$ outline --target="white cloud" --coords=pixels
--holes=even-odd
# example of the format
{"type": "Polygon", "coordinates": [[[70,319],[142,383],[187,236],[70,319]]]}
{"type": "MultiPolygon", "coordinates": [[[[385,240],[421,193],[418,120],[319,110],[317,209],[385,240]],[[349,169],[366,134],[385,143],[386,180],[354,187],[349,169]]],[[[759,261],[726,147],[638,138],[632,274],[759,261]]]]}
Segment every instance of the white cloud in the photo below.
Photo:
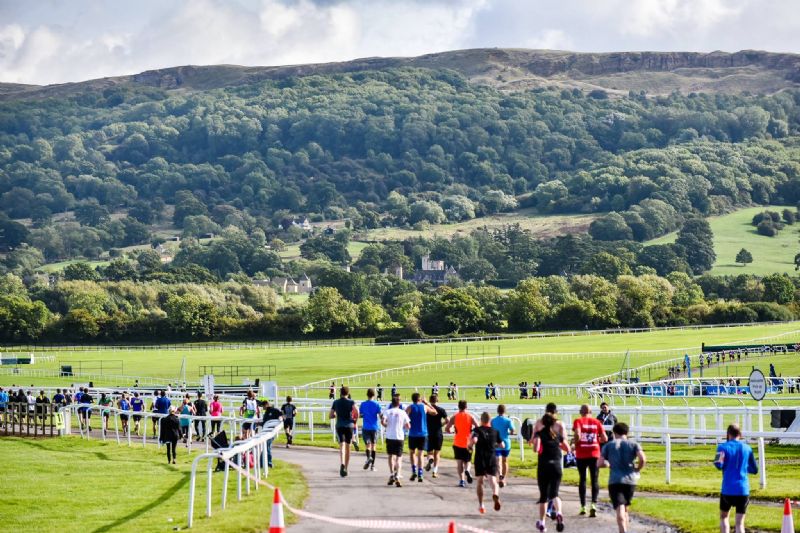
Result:
{"type": "Polygon", "coordinates": [[[335,61],[372,56],[409,56],[460,48],[497,46],[570,49],[578,51],[648,50],[736,50],[744,48],[800,51],[800,22],[794,0],[563,0],[557,3],[504,0],[139,0],[135,4],[125,0],[50,2],[46,10],[37,4],[0,4],[0,82],[53,83],[140,72],[149,69],[189,64],[218,64],[269,65],[335,61]]]}

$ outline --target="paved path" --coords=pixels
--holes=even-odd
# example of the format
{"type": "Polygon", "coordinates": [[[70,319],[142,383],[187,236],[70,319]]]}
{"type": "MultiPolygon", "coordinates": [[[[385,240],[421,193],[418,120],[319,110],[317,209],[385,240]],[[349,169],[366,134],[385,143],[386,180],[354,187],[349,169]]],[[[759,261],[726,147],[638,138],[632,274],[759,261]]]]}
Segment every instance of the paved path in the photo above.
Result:
{"type": "MultiPolygon", "coordinates": [[[[404,486],[400,488],[387,486],[388,468],[385,455],[379,454],[375,472],[362,470],[364,453],[354,453],[349,477],[339,478],[337,451],[329,449],[296,447],[288,450],[277,445],[273,452],[276,458],[300,465],[308,482],[310,493],[304,510],[337,518],[380,518],[424,522],[447,522],[454,518],[463,523],[497,532],[535,532],[535,502],[539,495],[534,479],[513,477],[510,484],[501,491],[502,511],[492,511],[490,492],[488,498],[486,515],[479,516],[474,484],[465,489],[457,487],[454,461],[444,461],[437,480],[427,477],[423,484],[409,482],[410,464],[406,455],[403,466],[404,486]]],[[[597,518],[579,517],[577,488],[565,486],[560,493],[565,503],[565,531],[584,533],[616,532],[616,523],[610,505],[601,504],[597,518]]],[[[304,518],[288,530],[293,533],[353,533],[353,528],[341,527],[304,518]]],[[[629,531],[639,533],[664,533],[671,530],[663,526],[635,521],[629,531]]],[[[549,522],[548,531],[555,532],[555,522],[549,522]]],[[[603,490],[601,498],[608,497],[603,490]]]]}

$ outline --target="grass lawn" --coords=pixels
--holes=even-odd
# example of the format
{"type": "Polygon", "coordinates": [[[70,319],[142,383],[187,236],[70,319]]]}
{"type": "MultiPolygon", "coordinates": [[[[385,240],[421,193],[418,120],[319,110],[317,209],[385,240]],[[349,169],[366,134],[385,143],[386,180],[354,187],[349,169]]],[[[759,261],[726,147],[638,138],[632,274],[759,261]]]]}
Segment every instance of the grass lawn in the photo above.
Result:
{"type": "Polygon", "coordinates": [[[81,259],[72,260],[50,263],[41,266],[39,269],[40,270],[46,273],[54,273],[62,271],[66,266],[80,262],[85,262],[94,268],[107,266],[110,262],[109,260],[101,260],[89,261],[81,259]]]}
{"type": "Polygon", "coordinates": [[[536,238],[545,238],[572,233],[585,233],[591,223],[598,215],[538,215],[534,209],[523,209],[510,213],[503,213],[452,224],[437,224],[420,231],[401,228],[380,228],[357,233],[360,240],[373,241],[402,240],[409,238],[424,236],[428,238],[435,236],[450,237],[456,234],[470,234],[473,230],[485,227],[495,227],[512,224],[518,224],[524,229],[529,229],[536,238]]]}
{"type": "MultiPolygon", "coordinates": [[[[709,273],[713,275],[726,275],[749,274],[764,275],[776,272],[795,273],[794,264],[794,257],[800,250],[798,243],[798,231],[800,225],[788,225],[774,237],[767,237],[758,234],[751,222],[754,215],[767,210],[780,212],[786,207],[780,206],[767,206],[742,209],[732,213],[716,217],[710,217],[709,222],[714,235],[714,247],[717,257],[716,263],[709,273]],[[753,263],[743,266],[734,262],[735,257],[741,248],[747,249],[753,256],[753,263]]],[[[650,244],[662,244],[674,242],[677,233],[672,233],[646,243],[650,244]]]]}
{"type": "MultiPolygon", "coordinates": [[[[5,457],[14,459],[0,463],[0,478],[8,489],[0,501],[1,530],[10,531],[103,532],[107,531],[164,532],[185,528],[189,488],[190,458],[184,449],[179,449],[178,465],[167,465],[164,453],[159,453],[155,446],[146,448],[121,446],[111,442],[85,441],[74,436],[40,440],[9,438],[0,440],[5,457]]],[[[215,475],[214,503],[212,518],[205,518],[205,472],[198,479],[195,507],[195,523],[191,531],[208,532],[264,531],[269,523],[272,493],[263,489],[243,498],[242,502],[236,502],[235,476],[231,475],[227,509],[223,512],[219,506],[222,478],[221,472],[215,475]]],[[[301,505],[307,494],[307,487],[297,467],[276,461],[276,468],[270,471],[269,481],[281,487],[285,497],[294,505],[301,505]]],[[[294,518],[288,512],[287,519],[294,518]]]]}
{"type": "MultiPolygon", "coordinates": [[[[631,508],[631,513],[646,515],[677,526],[682,531],[694,533],[719,533],[719,506],[717,502],[699,501],[688,502],[684,500],[664,498],[635,498],[631,508]]],[[[745,525],[748,530],[781,532],[782,508],[751,504],[747,510],[745,525]]],[[[794,510],[794,517],[795,525],[800,521],[800,512],[794,510]]],[[[733,530],[733,514],[731,514],[731,530],[733,530]]]]}
{"type": "MultiPolygon", "coordinates": [[[[677,330],[630,334],[565,336],[464,343],[454,343],[454,359],[465,357],[463,350],[468,346],[472,354],[483,345],[499,348],[500,355],[525,354],[607,352],[588,357],[537,355],[520,362],[479,364],[453,369],[429,370],[386,377],[385,384],[428,385],[436,381],[443,385],[453,379],[460,385],[481,385],[490,380],[500,383],[516,384],[523,379],[562,384],[578,383],[619,370],[626,350],[664,350],[678,348],[694,353],[699,350],[701,342],[712,343],[736,342],[798,331],[800,323],[696,330],[677,330]]],[[[439,344],[439,356],[433,344],[393,346],[367,346],[223,349],[210,344],[207,350],[182,350],[180,345],[164,349],[143,350],[103,349],[91,351],[54,350],[56,361],[34,365],[33,369],[57,369],[59,365],[77,361],[124,360],[123,375],[158,377],[178,381],[182,360],[186,358],[187,380],[199,382],[199,365],[229,364],[246,365],[276,365],[278,381],[281,387],[303,384],[318,380],[432,361],[438,357],[449,361],[450,355],[442,355],[443,346],[439,344]]],[[[631,354],[630,367],[636,367],[650,362],[677,357],[673,352],[656,352],[647,354],[631,354]]],[[[77,378],[47,380],[15,376],[0,376],[0,384],[18,383],[22,381],[70,384],[81,380],[77,378]]],[[[111,380],[107,383],[96,380],[95,385],[132,385],[111,380]]],[[[798,339],[799,334],[783,340],[790,343],[798,339]]]]}

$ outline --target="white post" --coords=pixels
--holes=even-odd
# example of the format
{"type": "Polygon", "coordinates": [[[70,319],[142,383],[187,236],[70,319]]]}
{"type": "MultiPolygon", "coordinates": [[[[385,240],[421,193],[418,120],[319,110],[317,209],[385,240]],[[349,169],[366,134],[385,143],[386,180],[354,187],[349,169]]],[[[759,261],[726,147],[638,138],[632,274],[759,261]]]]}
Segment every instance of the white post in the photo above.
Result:
{"type": "Polygon", "coordinates": [[[671,482],[671,438],[669,434],[666,434],[666,445],[665,476],[665,480],[666,484],[670,484],[671,482]]]}
{"type": "Polygon", "coordinates": [[[223,486],[221,502],[221,506],[223,510],[226,508],[228,487],[229,477],[229,463],[225,460],[225,465],[223,482],[223,486]]]}
{"type": "MultiPolygon", "coordinates": [[[[758,438],[759,463],[760,487],[762,490],[766,488],[767,483],[766,478],[766,471],[765,448],[764,439],[763,436],[758,438]]],[[[763,412],[762,401],[758,401],[758,424],[759,432],[763,432],[763,412]]]]}
{"type": "Polygon", "coordinates": [[[212,460],[210,457],[207,462],[207,477],[206,500],[206,516],[211,518],[212,486],[212,460]]]}

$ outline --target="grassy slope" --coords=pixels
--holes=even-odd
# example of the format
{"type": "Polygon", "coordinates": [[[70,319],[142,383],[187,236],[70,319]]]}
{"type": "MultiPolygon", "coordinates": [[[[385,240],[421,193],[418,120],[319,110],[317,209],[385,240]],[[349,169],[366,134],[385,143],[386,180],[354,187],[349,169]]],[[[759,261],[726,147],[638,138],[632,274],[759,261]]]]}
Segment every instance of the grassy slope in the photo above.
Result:
{"type": "MultiPolygon", "coordinates": [[[[776,272],[794,273],[794,257],[800,250],[798,243],[798,233],[799,225],[787,226],[774,237],[767,237],[757,234],[755,227],[750,224],[754,215],[767,209],[780,212],[784,207],[771,206],[747,208],[722,216],[708,218],[714,235],[714,244],[717,260],[710,273],[714,275],[734,275],[742,273],[764,275],[776,272]],[[741,248],[747,249],[753,256],[754,262],[746,266],[742,266],[734,262],[735,257],[741,248]]],[[[672,233],[648,242],[647,244],[662,244],[674,242],[676,234],[672,233]]]]}
{"type": "MultiPolygon", "coordinates": [[[[547,383],[577,383],[619,370],[625,350],[653,350],[680,348],[696,351],[702,342],[711,343],[743,341],[798,330],[800,324],[791,324],[698,330],[679,330],[632,334],[604,335],[584,335],[510,340],[481,343],[452,343],[456,349],[470,349],[472,353],[482,345],[500,348],[500,355],[583,352],[613,352],[590,359],[560,359],[554,356],[543,363],[535,359],[518,363],[468,367],[458,370],[446,370],[393,377],[399,383],[449,382],[451,372],[459,372],[460,385],[485,383],[489,379],[517,383],[520,379],[541,380],[547,383]],[[487,377],[487,367],[491,372],[491,377],[487,377]]],[[[436,347],[431,345],[386,346],[315,347],[288,349],[239,349],[182,350],[177,346],[170,350],[139,350],[133,351],[106,349],[96,351],[71,353],[65,350],[56,350],[57,362],[36,364],[35,368],[56,368],[65,362],[122,359],[124,363],[123,375],[160,377],[177,380],[183,357],[187,358],[187,379],[198,380],[198,365],[224,364],[253,365],[277,365],[277,378],[281,386],[302,384],[326,378],[432,361],[436,356],[436,347]]],[[[633,355],[630,366],[637,366],[666,358],[673,358],[673,354],[656,353],[651,355],[633,355]]],[[[2,376],[0,383],[20,383],[20,377],[2,376]]],[[[454,358],[464,357],[463,351],[455,353],[454,358]]]]}
{"type": "MultiPolygon", "coordinates": [[[[0,462],[0,476],[6,488],[15,487],[21,490],[6,490],[0,502],[3,531],[31,531],[31,525],[36,524],[35,530],[68,532],[103,531],[165,532],[186,526],[190,460],[184,448],[180,449],[177,466],[167,465],[164,455],[155,448],[128,447],[109,442],[84,441],[74,437],[41,440],[5,438],[1,441],[4,454],[15,459],[0,462]]],[[[230,532],[263,531],[269,521],[272,493],[266,489],[253,494],[236,503],[235,476],[231,476],[227,511],[219,508],[221,474],[215,475],[213,518],[204,518],[205,474],[198,476],[195,512],[197,519],[192,530],[202,532],[230,532]]],[[[307,495],[307,488],[298,468],[277,461],[276,468],[270,472],[270,482],[280,486],[285,496],[295,504],[301,503],[307,495]]]]}

